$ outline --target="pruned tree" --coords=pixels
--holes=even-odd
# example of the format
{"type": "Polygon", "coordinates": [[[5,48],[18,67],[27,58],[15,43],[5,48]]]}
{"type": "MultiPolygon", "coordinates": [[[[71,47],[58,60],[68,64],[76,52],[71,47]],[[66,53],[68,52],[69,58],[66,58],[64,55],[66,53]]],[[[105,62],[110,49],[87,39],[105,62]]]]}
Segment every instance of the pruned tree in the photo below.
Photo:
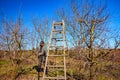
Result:
{"type": "Polygon", "coordinates": [[[24,50],[27,48],[25,48],[27,43],[26,41],[28,32],[26,27],[23,25],[23,21],[21,16],[19,16],[17,20],[15,22],[11,20],[7,20],[7,19],[3,17],[2,19],[1,17],[1,26],[2,30],[0,34],[0,38],[1,44],[4,46],[0,48],[2,49],[1,50],[4,52],[7,51],[7,54],[5,56],[10,59],[11,64],[12,62],[11,66],[13,67],[11,75],[11,79],[14,80],[15,80],[19,77],[22,72],[21,71],[22,67],[25,67],[21,65],[25,58],[23,56],[24,50]]]}
{"type": "Polygon", "coordinates": [[[102,37],[106,35],[107,27],[106,25],[107,21],[109,15],[106,7],[106,3],[104,3],[100,0],[99,1],[87,0],[78,0],[74,1],[72,0],[70,6],[69,11],[64,9],[57,11],[57,13],[59,17],[64,19],[66,23],[66,27],[69,34],[69,37],[71,37],[73,42],[73,43],[75,47],[80,47],[76,50],[78,50],[79,55],[83,57],[83,58],[87,60],[89,71],[89,80],[93,80],[93,78],[95,74],[93,73],[95,72],[93,68],[95,55],[95,49],[100,49],[105,42],[106,44],[106,38],[102,37]],[[72,13],[67,13],[67,12],[71,12],[72,13]],[[84,51],[85,50],[86,48],[86,51],[84,51]],[[83,50],[82,49],[83,47],[83,50]]]}

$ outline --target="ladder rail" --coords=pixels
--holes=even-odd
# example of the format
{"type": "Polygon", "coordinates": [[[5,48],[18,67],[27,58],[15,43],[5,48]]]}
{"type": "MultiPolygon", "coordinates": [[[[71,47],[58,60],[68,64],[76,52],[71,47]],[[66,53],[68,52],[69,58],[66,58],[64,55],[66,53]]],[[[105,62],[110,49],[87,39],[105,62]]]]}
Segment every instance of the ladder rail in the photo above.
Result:
{"type": "MultiPolygon", "coordinates": [[[[65,73],[64,71],[65,80],[66,80],[66,61],[65,56],[64,57],[64,69],[65,73]]],[[[65,25],[63,20],[62,19],[63,25],[63,33],[64,31],[63,40],[65,44],[65,25]]],[[[65,47],[66,47],[64,43],[64,55],[65,55],[65,47]]]]}
{"type": "Polygon", "coordinates": [[[48,45],[47,54],[45,65],[44,73],[43,76],[42,80],[44,80],[46,71],[48,58],[49,54],[49,50],[51,42],[52,37],[52,33],[54,21],[53,20],[52,28],[50,36],[50,41],[48,45]]]}

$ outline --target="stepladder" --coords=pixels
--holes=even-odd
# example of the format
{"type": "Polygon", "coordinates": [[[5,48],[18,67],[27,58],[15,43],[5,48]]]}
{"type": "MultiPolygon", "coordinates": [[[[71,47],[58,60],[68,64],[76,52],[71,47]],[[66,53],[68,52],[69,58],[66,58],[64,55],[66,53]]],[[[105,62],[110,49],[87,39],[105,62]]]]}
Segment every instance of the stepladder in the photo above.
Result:
{"type": "Polygon", "coordinates": [[[45,65],[43,76],[42,80],[66,80],[66,51],[68,47],[67,45],[66,36],[66,32],[64,20],[60,21],[62,22],[54,22],[53,20],[52,28],[50,36],[50,42],[49,40],[47,55],[45,65]]]}

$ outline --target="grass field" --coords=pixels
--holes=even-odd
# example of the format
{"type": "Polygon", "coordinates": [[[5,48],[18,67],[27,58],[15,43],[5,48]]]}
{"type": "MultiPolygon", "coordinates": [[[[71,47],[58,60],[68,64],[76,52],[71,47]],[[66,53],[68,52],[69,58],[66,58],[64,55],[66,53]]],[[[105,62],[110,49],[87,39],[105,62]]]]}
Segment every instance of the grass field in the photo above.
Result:
{"type": "MultiPolygon", "coordinates": [[[[98,58],[94,60],[95,62],[95,64],[93,66],[94,73],[94,77],[93,80],[120,80],[120,57],[119,55],[120,51],[117,51],[116,56],[116,58],[112,57],[114,56],[110,54],[104,58],[98,58]]],[[[86,60],[82,59],[82,60],[80,59],[78,54],[73,51],[70,51],[68,56],[66,56],[67,75],[67,79],[70,80],[87,80],[89,76],[89,65],[86,60]]],[[[19,67],[17,71],[17,76],[19,76],[15,79],[17,80],[37,80],[38,78],[38,74],[36,70],[32,68],[34,67],[33,66],[37,65],[37,55],[33,54],[32,51],[25,51],[23,55],[21,55],[25,57],[21,58],[22,62],[18,65],[19,67]]],[[[0,80],[11,80],[12,77],[12,73],[14,70],[15,69],[13,63],[12,65],[12,60],[10,60],[9,56],[5,55],[5,56],[2,55],[3,53],[2,51],[1,56],[3,56],[0,59],[0,80]]]]}

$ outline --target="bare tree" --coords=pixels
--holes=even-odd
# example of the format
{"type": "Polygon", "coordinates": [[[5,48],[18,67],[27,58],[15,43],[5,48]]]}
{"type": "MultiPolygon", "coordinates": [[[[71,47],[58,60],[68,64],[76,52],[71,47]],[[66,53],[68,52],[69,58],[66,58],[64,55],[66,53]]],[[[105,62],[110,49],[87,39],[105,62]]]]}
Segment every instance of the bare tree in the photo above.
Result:
{"type": "Polygon", "coordinates": [[[120,48],[120,31],[116,31],[114,34],[114,39],[113,37],[114,41],[114,49],[120,48]]]}
{"type": "MultiPolygon", "coordinates": [[[[46,45],[48,43],[49,33],[50,33],[49,24],[49,20],[47,18],[41,19],[34,18],[32,19],[33,27],[33,31],[31,32],[30,33],[25,25],[24,25],[22,16],[20,16],[15,20],[17,21],[13,21],[12,19],[9,20],[2,16],[0,19],[1,20],[0,23],[1,24],[0,29],[1,27],[0,34],[0,50],[1,50],[6,53],[7,51],[7,54],[3,55],[8,58],[12,64],[11,65],[13,69],[12,68],[11,79],[14,80],[20,78],[21,74],[26,72],[27,71],[25,67],[23,65],[25,61],[27,61],[28,58],[34,55],[33,52],[27,51],[30,53],[26,55],[25,50],[29,49],[34,48],[39,45],[40,40],[41,40],[45,41],[46,45]],[[31,46],[32,43],[32,47],[31,46]]],[[[36,58],[35,60],[35,58],[32,60],[36,61],[35,63],[37,63],[36,58]]]]}
{"type": "Polygon", "coordinates": [[[22,54],[23,55],[25,48],[26,44],[27,44],[26,40],[27,36],[26,35],[28,34],[27,29],[23,24],[23,21],[21,16],[19,16],[19,17],[15,22],[11,20],[8,20],[4,18],[0,19],[2,20],[1,25],[2,23],[1,27],[2,25],[2,30],[0,34],[0,41],[3,43],[0,43],[4,46],[1,48],[1,50],[6,51],[7,51],[7,54],[4,56],[8,56],[6,57],[9,58],[12,64],[13,68],[11,76],[11,79],[14,80],[18,78],[21,73],[21,67],[24,67],[20,64],[24,61],[22,54]]]}
{"type": "Polygon", "coordinates": [[[42,19],[35,17],[32,19],[33,29],[34,29],[33,32],[34,37],[35,41],[34,41],[36,45],[34,47],[38,46],[41,40],[44,41],[45,41],[46,45],[47,45],[49,39],[50,31],[49,21],[48,18],[44,18],[42,19]]]}
{"type": "MultiPolygon", "coordinates": [[[[82,1],[78,0],[79,1],[71,1],[70,9],[68,9],[72,11],[70,11],[62,9],[57,12],[58,16],[59,16],[65,20],[67,29],[68,32],[70,37],[72,37],[73,42],[74,46],[79,46],[80,48],[80,46],[85,49],[89,49],[85,51],[87,52],[84,52],[82,56],[87,60],[89,67],[89,80],[93,80],[94,74],[94,69],[93,69],[95,53],[94,50],[95,48],[99,48],[103,46],[101,45],[105,43],[105,38],[102,37],[105,35],[105,34],[107,30],[106,29],[106,23],[109,15],[108,14],[107,7],[106,9],[106,4],[101,2],[101,0],[97,2],[92,0],[83,0],[85,1],[81,0],[82,1]],[[68,13],[66,12],[71,12],[71,15],[70,13],[66,14],[68,13]],[[98,3],[97,5],[95,4],[98,3]]],[[[81,48],[77,49],[80,54],[81,57],[81,49],[79,49],[81,48]]]]}

